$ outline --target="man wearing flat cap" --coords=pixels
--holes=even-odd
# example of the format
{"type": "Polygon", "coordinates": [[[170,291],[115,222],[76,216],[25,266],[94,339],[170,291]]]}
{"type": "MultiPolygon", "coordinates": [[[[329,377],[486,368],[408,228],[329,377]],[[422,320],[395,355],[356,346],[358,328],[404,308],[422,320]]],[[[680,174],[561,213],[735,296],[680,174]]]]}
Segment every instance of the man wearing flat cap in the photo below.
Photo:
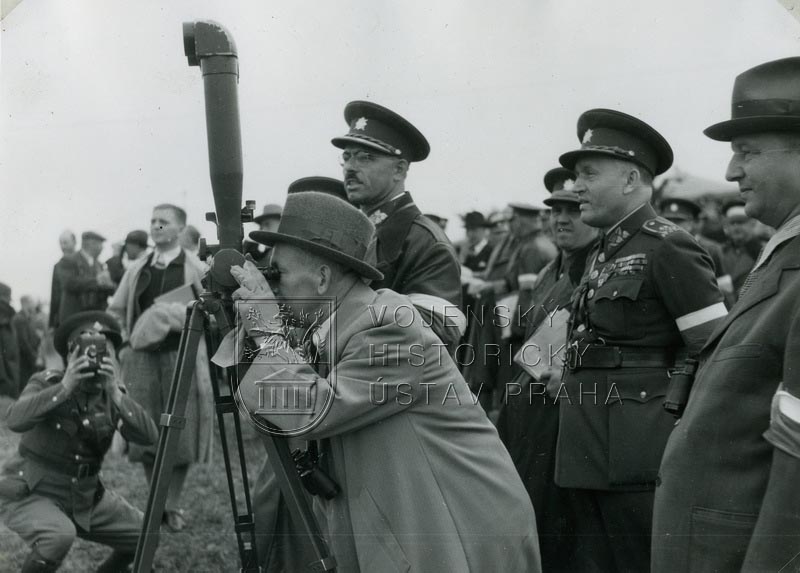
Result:
{"type": "Polygon", "coordinates": [[[746,214],[777,230],[764,247],[743,286],[737,303],[707,341],[685,413],[669,439],[661,466],[655,504],[652,567],[654,571],[797,571],[800,551],[800,366],[800,124],[800,58],[794,57],[761,64],[740,74],[733,83],[732,118],[707,128],[704,133],[712,139],[731,142],[732,154],[725,177],[738,183],[746,214]]]}
{"type": "Polygon", "coordinates": [[[680,198],[666,198],[660,202],[660,216],[674,223],[691,234],[703,248],[707,251],[713,262],[717,282],[721,292],[725,295],[727,304],[728,297],[733,294],[733,282],[731,276],[727,272],[721,245],[712,239],[706,237],[698,232],[699,224],[699,218],[702,208],[698,203],[690,199],[680,198]]]}
{"type": "Polygon", "coordinates": [[[107,545],[115,549],[97,571],[109,573],[124,571],[133,560],[142,521],[142,513],[113,491],[106,489],[98,473],[116,430],[133,443],[153,445],[159,436],[156,425],[144,409],[126,393],[116,356],[121,340],[119,325],[107,313],[97,311],[75,313],[58,327],[54,336],[54,346],[66,363],[66,370],[50,370],[33,375],[18,400],[9,406],[6,419],[9,429],[22,434],[17,453],[7,460],[0,474],[0,515],[8,528],[17,533],[32,548],[22,567],[22,573],[56,572],[77,537],[107,545]]]}
{"type": "MultiPolygon", "coordinates": [[[[545,382],[523,370],[505,387],[506,397],[498,419],[497,428],[502,441],[506,445],[535,508],[544,571],[571,570],[573,562],[572,549],[577,516],[570,491],[556,486],[554,482],[556,442],[558,433],[559,403],[545,393],[545,382]]],[[[530,296],[537,308],[527,316],[525,338],[541,350],[544,345],[533,335],[541,329],[555,328],[557,310],[568,308],[571,297],[583,274],[588,255],[597,242],[598,231],[581,221],[578,194],[573,190],[574,176],[569,170],[560,167],[547,171],[545,185],[552,195],[543,201],[551,210],[550,223],[559,253],[539,274],[530,296]]],[[[522,360],[528,365],[535,365],[543,356],[526,350],[522,360]]]]}
{"type": "Polygon", "coordinates": [[[575,551],[580,569],[645,571],[649,567],[653,496],[661,455],[675,420],[663,408],[672,369],[683,366],[686,358],[696,356],[712,329],[726,314],[710,257],[687,231],[658,216],[650,204],[653,177],[670,168],[673,156],[668,142],[654,129],[639,119],[617,111],[596,108],[581,115],[577,123],[580,149],[562,154],[560,164],[575,171],[582,221],[602,231],[602,238],[572,299],[565,367],[558,393],[560,413],[555,476],[557,485],[571,490],[580,508],[575,551]]]}
{"type": "Polygon", "coordinates": [[[104,237],[93,231],[82,232],[81,241],[81,250],[66,257],[58,264],[59,280],[62,290],[59,305],[59,324],[77,312],[92,310],[106,310],[109,296],[113,294],[115,286],[108,273],[98,258],[103,249],[104,237]]]}
{"type": "Polygon", "coordinates": [[[351,572],[396,571],[493,571],[540,571],[535,519],[531,505],[508,455],[483,411],[472,403],[471,393],[452,360],[438,348],[440,342],[408,297],[387,289],[375,292],[364,280],[382,280],[382,272],[366,260],[375,227],[361,211],[327,194],[308,192],[288,196],[278,232],[252,232],[253,239],[273,246],[272,265],[279,275],[268,284],[251,263],[231,269],[241,287],[235,294],[244,331],[266,338],[258,343],[259,352],[242,379],[236,394],[253,424],[264,430],[264,419],[283,430],[304,429],[299,435],[314,442],[318,457],[317,471],[322,471],[340,487],[337,494],[315,497],[314,509],[339,570],[351,572]],[[271,414],[271,402],[264,402],[257,387],[272,380],[310,397],[307,410],[271,414]],[[290,346],[276,317],[280,302],[295,323],[316,317],[307,344],[297,350],[290,346]]]}
{"type": "Polygon", "coordinates": [[[333,138],[332,144],[343,150],[341,158],[345,188],[349,201],[363,211],[376,227],[376,247],[377,265],[384,277],[371,283],[374,289],[388,288],[410,297],[444,344],[454,349],[466,327],[466,319],[459,309],[461,302],[460,267],[453,247],[440,227],[422,214],[405,188],[410,163],[425,160],[431,150],[427,140],[415,126],[391,110],[367,101],[354,101],[347,104],[344,114],[349,130],[347,134],[333,138]]]}

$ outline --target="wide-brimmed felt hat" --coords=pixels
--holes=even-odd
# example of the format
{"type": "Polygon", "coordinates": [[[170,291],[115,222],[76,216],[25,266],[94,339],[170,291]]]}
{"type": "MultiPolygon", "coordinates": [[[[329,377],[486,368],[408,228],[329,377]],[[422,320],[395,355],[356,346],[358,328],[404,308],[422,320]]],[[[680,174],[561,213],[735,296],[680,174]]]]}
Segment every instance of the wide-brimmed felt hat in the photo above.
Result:
{"type": "Polygon", "coordinates": [[[103,334],[118,348],[122,343],[120,324],[110,315],[102,311],[86,311],[74,314],[61,323],[55,331],[53,342],[55,350],[64,358],[68,352],[68,342],[74,334],[87,330],[93,330],[103,334]]]}
{"type": "Polygon", "coordinates": [[[544,177],[544,185],[551,195],[542,202],[550,207],[556,202],[580,203],[577,192],[573,191],[574,179],[574,173],[570,170],[563,167],[557,167],[548,171],[544,177]]]}
{"type": "Polygon", "coordinates": [[[254,217],[253,221],[259,225],[263,220],[270,218],[280,219],[282,215],[282,206],[275,204],[267,204],[263,207],[261,215],[254,217]]]}
{"type": "Polygon", "coordinates": [[[702,210],[699,204],[691,200],[682,198],[668,198],[661,201],[660,206],[660,215],[665,218],[672,221],[693,220],[698,217],[702,210]]]}
{"type": "Polygon", "coordinates": [[[311,176],[299,179],[291,183],[288,188],[288,194],[312,191],[329,194],[348,202],[348,200],[343,181],[334,178],[321,176],[311,176]]]}
{"type": "Polygon", "coordinates": [[[381,272],[366,262],[369,247],[375,232],[374,226],[363,213],[351,205],[329,194],[312,191],[288,194],[279,226],[277,232],[253,231],[249,235],[254,241],[271,246],[280,243],[291,245],[339,263],[353,270],[363,277],[374,280],[380,280],[384,277],[381,272]]]}
{"type": "Polygon", "coordinates": [[[713,125],[704,130],[704,134],[712,139],[720,141],[730,141],[738,135],[768,132],[800,132],[800,57],[791,57],[768,62],[747,70],[736,77],[732,92],[731,119],[713,125]]]}
{"type": "Polygon", "coordinates": [[[345,135],[331,139],[333,146],[343,149],[352,144],[361,145],[395,157],[400,157],[412,162],[425,160],[430,152],[430,146],[426,139],[416,127],[398,114],[380,105],[366,101],[352,101],[345,106],[344,116],[350,131],[345,135]]]}
{"type": "Polygon", "coordinates": [[[483,214],[477,211],[467,212],[462,218],[465,229],[482,228],[486,228],[491,226],[487,221],[483,214]]]}
{"type": "Polygon", "coordinates": [[[126,244],[134,244],[139,246],[143,248],[147,248],[148,244],[148,235],[146,231],[142,230],[135,230],[128,233],[124,242],[126,244]]]}
{"type": "Polygon", "coordinates": [[[559,161],[563,167],[573,170],[578,159],[588,154],[602,155],[632,162],[645,168],[653,175],[658,175],[669,169],[673,161],[673,152],[667,140],[648,124],[635,117],[618,111],[606,109],[592,109],[579,116],[577,127],[578,138],[581,142],[581,148],[561,155],[559,161]]]}

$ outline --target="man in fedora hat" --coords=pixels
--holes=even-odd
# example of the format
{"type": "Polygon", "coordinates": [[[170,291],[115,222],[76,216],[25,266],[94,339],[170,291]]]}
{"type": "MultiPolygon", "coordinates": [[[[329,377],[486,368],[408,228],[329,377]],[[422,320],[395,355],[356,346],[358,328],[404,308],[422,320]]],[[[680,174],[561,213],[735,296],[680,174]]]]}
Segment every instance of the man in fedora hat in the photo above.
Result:
{"type": "Polygon", "coordinates": [[[733,151],[725,177],[738,183],[746,214],[777,230],[761,252],[727,318],[715,330],[702,350],[701,363],[684,415],[670,437],[661,466],[655,505],[652,566],[654,571],[796,571],[800,549],[800,499],[796,480],[800,472],[800,376],[800,307],[798,301],[800,270],[800,58],[793,57],[761,64],[740,74],[733,83],[732,118],[707,128],[704,133],[712,139],[730,142],[733,151]]]}
{"type": "Polygon", "coordinates": [[[650,203],[653,177],[670,168],[673,157],[669,144],[656,130],[639,119],[617,111],[596,108],[579,116],[578,137],[581,147],[560,156],[561,165],[575,172],[582,220],[604,234],[573,297],[565,369],[557,395],[560,405],[555,477],[557,485],[571,490],[580,507],[575,552],[579,559],[578,569],[645,571],[649,566],[653,495],[660,459],[674,420],[662,407],[673,367],[682,366],[686,356],[696,356],[713,327],[727,313],[715,280],[712,260],[691,235],[673,223],[658,217],[650,203]]]}
{"type": "Polygon", "coordinates": [[[105,262],[110,276],[113,282],[118,286],[125,272],[135,260],[146,253],[148,246],[148,235],[146,231],[142,230],[135,230],[128,233],[126,237],[120,254],[112,257],[105,262]]]}
{"type": "Polygon", "coordinates": [[[111,444],[115,430],[119,429],[123,437],[134,443],[152,445],[158,438],[158,429],[148,413],[126,393],[116,355],[121,343],[120,327],[110,315],[99,311],[75,313],[58,327],[54,336],[54,346],[66,363],[66,370],[50,370],[33,375],[18,400],[9,406],[6,419],[9,429],[22,433],[18,452],[7,460],[0,476],[0,513],[7,527],[18,534],[32,548],[22,567],[22,573],[44,573],[56,571],[77,537],[111,546],[114,550],[97,571],[110,573],[124,570],[132,562],[142,523],[142,513],[119,495],[105,488],[99,474],[103,459],[111,444]],[[89,337],[90,346],[80,344],[89,337]]]}
{"type": "Polygon", "coordinates": [[[58,272],[62,292],[59,303],[59,323],[64,321],[72,315],[78,312],[90,310],[105,310],[108,302],[108,297],[114,293],[115,286],[108,273],[98,259],[106,239],[101,235],[92,231],[85,231],[81,237],[81,249],[77,252],[67,256],[59,263],[58,272]]]}
{"type": "MultiPolygon", "coordinates": [[[[559,403],[551,397],[545,397],[544,383],[522,370],[504,389],[507,394],[497,422],[498,431],[511,456],[527,490],[536,513],[544,571],[571,569],[573,544],[571,538],[575,533],[575,524],[578,517],[573,506],[571,492],[556,486],[554,482],[556,441],[558,433],[559,403]]],[[[559,253],[539,274],[531,293],[531,299],[537,305],[526,321],[525,339],[529,341],[537,330],[555,326],[550,319],[559,310],[569,306],[570,299],[583,274],[588,254],[594,248],[598,235],[597,230],[581,221],[578,194],[573,190],[574,176],[570,170],[559,167],[547,172],[544,179],[545,185],[552,195],[543,201],[551,210],[550,224],[559,253]]],[[[528,356],[526,351],[523,362],[533,366],[541,356],[528,356]]]]}
{"type": "MultiPolygon", "coordinates": [[[[277,227],[280,221],[282,212],[282,206],[275,204],[265,204],[261,213],[252,220],[259,225],[259,229],[263,231],[274,231],[277,227]]],[[[270,255],[268,247],[256,243],[245,237],[244,242],[244,252],[252,256],[257,266],[265,268],[268,264],[270,255]]]]}
{"type": "Polygon", "coordinates": [[[492,571],[501,564],[504,571],[539,571],[540,567],[533,510],[513,465],[484,412],[473,404],[471,394],[453,361],[438,349],[439,339],[424,323],[410,298],[388,289],[374,291],[364,281],[383,279],[381,271],[367,262],[367,254],[375,226],[357,209],[326,194],[307,192],[288,196],[278,232],[252,232],[254,240],[273,246],[271,263],[278,275],[269,285],[251,264],[231,269],[242,287],[236,292],[243,329],[267,338],[259,343],[260,350],[236,391],[252,422],[260,426],[262,417],[285,431],[303,428],[302,438],[318,441],[319,468],[338,484],[339,492],[332,497],[318,496],[313,504],[339,571],[492,571]],[[309,392],[311,409],[296,413],[256,414],[264,405],[257,386],[275,379],[292,391],[309,392]],[[295,323],[316,317],[310,347],[294,350],[274,319],[280,302],[295,323]],[[408,495],[398,495],[398,488],[407,490],[408,495]]]}
{"type": "Polygon", "coordinates": [[[482,213],[477,211],[472,211],[463,216],[463,221],[466,235],[466,239],[460,256],[461,264],[473,272],[481,272],[485,270],[492,250],[488,240],[488,234],[489,224],[482,213]]]}
{"type": "Polygon", "coordinates": [[[411,297],[441,340],[453,350],[466,328],[466,318],[459,309],[461,302],[460,268],[454,249],[440,227],[422,214],[404,187],[411,163],[425,160],[431,150],[427,140],[418,129],[398,114],[382,106],[366,101],[353,101],[346,105],[344,115],[350,131],[346,134],[332,139],[332,144],[343,150],[341,159],[345,189],[350,202],[362,210],[376,226],[376,246],[377,266],[383,274],[383,279],[373,282],[373,289],[388,288],[411,297]]]}

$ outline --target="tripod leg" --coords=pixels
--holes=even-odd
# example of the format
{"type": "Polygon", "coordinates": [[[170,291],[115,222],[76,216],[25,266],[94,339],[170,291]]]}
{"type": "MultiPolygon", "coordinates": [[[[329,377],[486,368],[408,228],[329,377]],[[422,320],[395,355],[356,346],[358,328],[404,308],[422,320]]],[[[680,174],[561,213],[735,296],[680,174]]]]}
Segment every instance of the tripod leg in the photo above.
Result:
{"type": "Polygon", "coordinates": [[[300,526],[311,546],[314,556],[314,561],[306,565],[307,571],[335,571],[336,565],[335,558],[329,554],[328,549],[309,503],[309,497],[299,479],[295,465],[290,453],[287,439],[272,435],[262,435],[261,437],[270,463],[275,473],[278,484],[294,523],[300,526]]]}
{"type": "MultiPolygon", "coordinates": [[[[233,396],[235,378],[233,373],[225,374],[228,391],[223,395],[219,384],[220,369],[209,360],[210,369],[219,430],[234,521],[241,563],[241,573],[260,572],[255,540],[254,514],[251,501],[246,462],[239,415],[233,396]],[[233,426],[237,447],[244,503],[244,510],[240,512],[227,438],[226,414],[232,417],[233,426]]],[[[220,304],[212,301],[208,307],[216,309],[215,316],[219,325],[225,325],[227,320],[220,304]]],[[[210,350],[219,346],[208,331],[206,337],[209,359],[212,355],[210,350]]]]}
{"type": "Polygon", "coordinates": [[[159,541],[159,529],[165,504],[179,436],[175,431],[181,431],[185,425],[185,406],[194,372],[198,346],[204,331],[203,327],[204,317],[203,303],[197,300],[188,308],[179,348],[177,361],[170,390],[166,412],[162,414],[159,423],[161,427],[150,490],[142,529],[137,546],[133,569],[136,573],[147,573],[151,571],[153,559],[159,541]]]}

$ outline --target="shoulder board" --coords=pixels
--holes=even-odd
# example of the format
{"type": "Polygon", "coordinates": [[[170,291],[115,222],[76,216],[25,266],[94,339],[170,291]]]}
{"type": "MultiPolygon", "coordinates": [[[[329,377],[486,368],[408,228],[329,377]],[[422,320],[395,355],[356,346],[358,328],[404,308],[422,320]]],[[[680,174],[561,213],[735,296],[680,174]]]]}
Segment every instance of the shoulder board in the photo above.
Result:
{"type": "Polygon", "coordinates": [[[450,242],[445,233],[440,226],[423,215],[419,215],[413,220],[412,224],[423,228],[437,241],[450,243],[450,242]]]}
{"type": "Polygon", "coordinates": [[[642,230],[650,234],[661,237],[666,237],[675,232],[682,230],[681,227],[670,221],[661,217],[657,217],[646,221],[642,227],[642,230]]]}

